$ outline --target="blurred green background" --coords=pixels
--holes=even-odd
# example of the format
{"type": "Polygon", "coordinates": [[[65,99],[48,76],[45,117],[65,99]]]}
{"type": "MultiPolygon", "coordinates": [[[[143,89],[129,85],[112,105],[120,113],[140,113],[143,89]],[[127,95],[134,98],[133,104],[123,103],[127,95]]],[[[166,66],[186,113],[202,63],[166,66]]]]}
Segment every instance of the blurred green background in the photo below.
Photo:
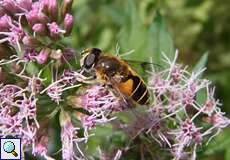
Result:
{"type": "MultiPolygon", "coordinates": [[[[158,52],[164,51],[170,55],[174,54],[175,48],[179,49],[179,61],[185,65],[189,65],[191,69],[205,53],[208,53],[207,69],[203,77],[210,79],[216,87],[216,97],[220,99],[223,104],[222,109],[230,116],[230,87],[229,83],[230,79],[230,14],[230,0],[222,0],[221,2],[217,0],[115,0],[75,0],[73,8],[73,13],[75,17],[75,26],[71,38],[66,40],[78,51],[88,47],[96,47],[108,52],[116,52],[116,46],[120,46],[120,52],[123,53],[134,49],[135,53],[129,58],[147,61],[151,55],[155,63],[159,62],[158,52]]],[[[207,146],[203,146],[202,150],[198,152],[198,159],[211,160],[230,160],[230,130],[228,128],[207,146]]]]}

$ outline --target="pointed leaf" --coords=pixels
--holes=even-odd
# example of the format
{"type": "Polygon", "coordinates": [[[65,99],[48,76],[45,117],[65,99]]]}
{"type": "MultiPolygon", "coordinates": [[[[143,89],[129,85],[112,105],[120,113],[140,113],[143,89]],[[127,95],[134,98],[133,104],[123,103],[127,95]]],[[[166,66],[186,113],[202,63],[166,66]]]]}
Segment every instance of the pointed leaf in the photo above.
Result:
{"type": "Polygon", "coordinates": [[[124,57],[127,59],[140,60],[144,61],[148,59],[149,59],[149,57],[148,53],[145,52],[146,44],[146,29],[141,20],[136,7],[133,1],[129,0],[126,4],[126,11],[125,13],[126,17],[124,22],[126,22],[122,25],[123,27],[118,36],[118,43],[121,49],[120,52],[121,53],[127,52],[133,50],[135,51],[131,54],[127,56],[124,57]]]}
{"type": "Polygon", "coordinates": [[[167,30],[164,22],[162,16],[158,13],[156,17],[150,27],[148,33],[148,52],[151,53],[152,57],[154,62],[161,63],[162,53],[163,51],[171,60],[174,56],[174,48],[173,41],[170,35],[167,30]]]}
{"type": "Polygon", "coordinates": [[[208,52],[204,53],[203,55],[197,63],[194,68],[194,71],[198,71],[204,68],[205,68],[206,64],[207,64],[208,56],[208,52]]]}

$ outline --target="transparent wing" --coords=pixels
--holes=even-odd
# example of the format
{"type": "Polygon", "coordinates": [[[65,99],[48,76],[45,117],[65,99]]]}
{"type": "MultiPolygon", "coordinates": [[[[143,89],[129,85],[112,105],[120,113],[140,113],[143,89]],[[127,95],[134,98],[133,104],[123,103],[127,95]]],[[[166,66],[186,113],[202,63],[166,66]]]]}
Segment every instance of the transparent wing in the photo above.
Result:
{"type": "Polygon", "coordinates": [[[162,66],[156,63],[152,62],[147,62],[134,60],[122,59],[129,64],[131,68],[137,72],[143,79],[147,79],[150,74],[151,73],[152,73],[162,70],[163,68],[162,66]]]}

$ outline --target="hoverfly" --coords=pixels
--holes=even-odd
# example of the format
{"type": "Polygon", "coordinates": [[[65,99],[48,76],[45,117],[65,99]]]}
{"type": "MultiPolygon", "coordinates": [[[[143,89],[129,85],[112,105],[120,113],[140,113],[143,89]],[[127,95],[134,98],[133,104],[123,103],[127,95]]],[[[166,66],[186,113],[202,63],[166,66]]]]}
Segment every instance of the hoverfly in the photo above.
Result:
{"type": "Polygon", "coordinates": [[[87,49],[86,49],[81,53],[82,57],[80,61],[81,68],[82,72],[95,73],[95,77],[98,82],[106,85],[111,87],[117,91],[123,95],[121,96],[127,97],[131,99],[139,104],[144,105],[148,104],[150,99],[150,94],[145,83],[141,77],[129,66],[127,62],[117,57],[112,55],[104,54],[100,49],[96,48],[89,48],[87,49]]]}

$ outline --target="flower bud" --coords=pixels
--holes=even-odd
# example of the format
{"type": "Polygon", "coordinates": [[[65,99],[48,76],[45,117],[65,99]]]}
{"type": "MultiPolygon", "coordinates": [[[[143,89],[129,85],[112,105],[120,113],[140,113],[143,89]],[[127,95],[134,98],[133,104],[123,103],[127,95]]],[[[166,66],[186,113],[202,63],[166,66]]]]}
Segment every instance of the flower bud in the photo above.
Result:
{"type": "Polygon", "coordinates": [[[36,9],[33,9],[27,13],[26,14],[26,18],[28,23],[31,27],[35,24],[38,23],[42,23],[44,24],[48,22],[49,20],[49,19],[45,14],[41,12],[39,8],[34,8],[36,9]]]}
{"type": "Polygon", "coordinates": [[[60,29],[57,23],[55,22],[51,22],[53,23],[48,23],[49,33],[50,31],[50,36],[53,38],[60,38],[58,37],[62,34],[60,33],[65,33],[65,31],[60,29]]]}
{"type": "Polygon", "coordinates": [[[22,40],[23,44],[28,47],[35,48],[41,45],[41,44],[36,38],[27,36],[24,36],[22,40]]]}
{"type": "Polygon", "coordinates": [[[10,25],[12,22],[11,18],[7,15],[3,15],[5,16],[0,17],[0,30],[1,32],[8,31],[10,27],[10,25]]]}
{"type": "Polygon", "coordinates": [[[33,9],[35,10],[32,10],[25,14],[27,21],[30,26],[33,26],[34,24],[39,22],[39,19],[37,10],[33,9]]]}
{"type": "Polygon", "coordinates": [[[5,0],[1,2],[1,7],[10,14],[12,14],[12,15],[16,13],[19,13],[21,10],[17,5],[14,0],[5,0]]]}
{"type": "Polygon", "coordinates": [[[22,0],[18,2],[20,7],[28,11],[32,9],[32,0],[22,0]]]}
{"type": "Polygon", "coordinates": [[[64,35],[66,36],[70,35],[71,32],[73,27],[74,21],[74,17],[70,14],[67,13],[65,16],[64,21],[64,28],[66,32],[64,35]]]}
{"type": "Polygon", "coordinates": [[[65,14],[70,13],[73,1],[74,0],[64,0],[61,7],[61,13],[63,18],[65,16],[63,15],[67,15],[65,14]]]}
{"type": "Polygon", "coordinates": [[[41,35],[46,35],[47,31],[46,30],[46,26],[44,24],[40,23],[37,23],[33,25],[32,29],[36,34],[41,35]]]}
{"type": "Polygon", "coordinates": [[[47,60],[51,50],[48,48],[44,48],[40,51],[39,55],[35,57],[37,62],[40,64],[44,64],[47,60]]]}
{"type": "Polygon", "coordinates": [[[56,0],[48,0],[48,5],[47,3],[48,7],[48,10],[50,17],[53,21],[57,20],[58,14],[58,5],[56,0]]]}

